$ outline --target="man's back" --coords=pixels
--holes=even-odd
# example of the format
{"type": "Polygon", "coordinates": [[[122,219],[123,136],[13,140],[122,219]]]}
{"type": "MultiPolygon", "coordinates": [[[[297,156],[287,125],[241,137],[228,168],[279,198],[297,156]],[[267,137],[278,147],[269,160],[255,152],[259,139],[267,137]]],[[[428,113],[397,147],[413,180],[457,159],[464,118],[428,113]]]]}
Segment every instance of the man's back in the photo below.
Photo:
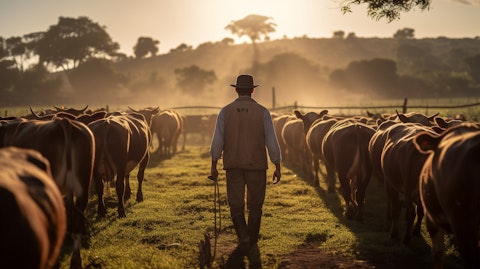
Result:
{"type": "Polygon", "coordinates": [[[262,170],[267,169],[268,165],[265,148],[265,137],[264,124],[265,108],[249,97],[241,96],[233,102],[228,105],[224,108],[225,118],[225,128],[224,165],[224,169],[237,168],[253,170],[262,170]]]}

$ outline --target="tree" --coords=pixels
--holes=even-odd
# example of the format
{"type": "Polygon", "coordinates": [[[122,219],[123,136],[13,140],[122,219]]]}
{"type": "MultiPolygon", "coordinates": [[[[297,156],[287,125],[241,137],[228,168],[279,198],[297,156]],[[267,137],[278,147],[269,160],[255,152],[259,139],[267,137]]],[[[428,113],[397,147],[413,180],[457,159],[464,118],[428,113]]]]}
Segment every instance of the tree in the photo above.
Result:
{"type": "Polygon", "coordinates": [[[151,57],[156,55],[159,49],[158,48],[158,44],[161,43],[157,40],[155,40],[150,37],[139,37],[136,44],[133,49],[134,49],[134,53],[136,58],[139,59],[143,58],[149,54],[150,54],[151,57]]]}
{"type": "Polygon", "coordinates": [[[221,43],[228,46],[230,45],[233,45],[234,43],[234,39],[230,38],[229,39],[228,37],[223,39],[222,38],[221,43]]]}
{"type": "Polygon", "coordinates": [[[268,40],[269,38],[268,34],[276,31],[275,30],[276,24],[268,21],[273,18],[267,16],[257,15],[252,14],[247,16],[241,20],[233,21],[224,28],[230,31],[234,34],[240,37],[244,36],[248,36],[254,45],[259,39],[260,41],[263,38],[268,40]]]}
{"type": "Polygon", "coordinates": [[[190,46],[184,43],[181,44],[175,48],[174,49],[170,49],[170,53],[179,52],[188,51],[192,50],[192,46],[190,46]]]}
{"type": "Polygon", "coordinates": [[[76,69],[71,71],[70,78],[70,82],[76,91],[75,100],[78,102],[86,103],[93,102],[94,99],[96,103],[110,102],[121,102],[126,93],[123,86],[127,84],[128,80],[123,74],[117,72],[111,60],[98,58],[93,58],[81,63],[76,69]]]}
{"type": "Polygon", "coordinates": [[[23,41],[21,37],[11,37],[5,40],[6,48],[8,55],[12,60],[15,64],[18,69],[18,70],[23,71],[23,63],[25,59],[26,45],[23,41]]]}
{"type": "Polygon", "coordinates": [[[86,17],[71,18],[67,17],[60,17],[58,23],[49,27],[37,44],[36,51],[40,58],[41,63],[53,64],[57,68],[61,68],[65,71],[77,68],[80,63],[97,56],[106,56],[116,52],[119,48],[119,44],[113,41],[109,35],[103,27],[86,17]]]}
{"type": "Polygon", "coordinates": [[[390,22],[394,20],[399,19],[401,12],[407,12],[416,7],[420,8],[422,10],[428,10],[431,4],[431,0],[401,0],[397,1],[383,0],[344,0],[341,4],[340,10],[341,9],[345,15],[345,13],[350,12],[353,5],[367,5],[367,15],[372,18],[379,20],[385,18],[390,22]]]}
{"type": "Polygon", "coordinates": [[[381,59],[377,58],[377,59],[358,61],[351,62],[345,70],[336,70],[331,73],[330,79],[333,84],[343,88],[363,94],[374,94],[385,97],[390,97],[396,95],[393,91],[396,87],[398,78],[396,64],[394,61],[387,59],[381,59]]]}
{"type": "Polygon", "coordinates": [[[234,34],[240,37],[247,36],[251,39],[254,51],[254,68],[257,63],[259,58],[257,49],[256,42],[257,41],[262,39],[262,36],[265,40],[269,40],[268,34],[276,31],[275,30],[276,24],[268,21],[273,18],[265,16],[252,14],[242,19],[237,21],[233,21],[224,28],[230,31],[234,34]]]}
{"type": "Polygon", "coordinates": [[[344,39],[345,36],[345,32],[341,30],[333,32],[333,38],[336,39],[344,39]]]}
{"type": "Polygon", "coordinates": [[[396,30],[398,31],[393,35],[394,40],[395,39],[403,40],[408,39],[414,39],[414,34],[415,30],[411,28],[403,28],[403,29],[396,30]]]}
{"type": "Polygon", "coordinates": [[[470,57],[466,58],[465,61],[469,68],[469,70],[468,70],[471,77],[478,83],[480,83],[480,54],[477,54],[477,55],[470,57]]]}
{"type": "Polygon", "coordinates": [[[195,65],[183,68],[178,68],[174,70],[174,74],[176,75],[177,85],[180,88],[186,93],[192,94],[200,94],[204,91],[206,86],[215,82],[217,79],[214,71],[204,70],[195,65]]]}

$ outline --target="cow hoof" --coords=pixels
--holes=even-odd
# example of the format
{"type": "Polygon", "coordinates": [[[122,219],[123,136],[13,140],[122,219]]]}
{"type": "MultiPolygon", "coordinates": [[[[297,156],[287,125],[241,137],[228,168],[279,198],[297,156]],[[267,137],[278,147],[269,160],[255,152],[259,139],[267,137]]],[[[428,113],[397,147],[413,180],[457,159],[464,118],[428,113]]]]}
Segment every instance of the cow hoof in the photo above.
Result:
{"type": "Polygon", "coordinates": [[[72,256],[70,264],[70,269],[82,269],[82,263],[81,256],[78,254],[73,253],[72,256]]]}

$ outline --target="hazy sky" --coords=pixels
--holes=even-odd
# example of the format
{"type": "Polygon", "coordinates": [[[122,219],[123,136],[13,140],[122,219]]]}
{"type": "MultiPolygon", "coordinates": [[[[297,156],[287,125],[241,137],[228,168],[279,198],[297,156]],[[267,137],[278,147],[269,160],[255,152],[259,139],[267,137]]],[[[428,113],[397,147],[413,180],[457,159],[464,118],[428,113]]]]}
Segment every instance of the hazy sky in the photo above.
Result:
{"type": "Polygon", "coordinates": [[[57,23],[60,16],[73,17],[85,16],[105,27],[113,40],[119,43],[121,52],[132,55],[133,47],[140,36],[151,37],[160,41],[159,53],[163,54],[183,43],[195,47],[202,43],[219,41],[226,37],[234,38],[238,44],[248,40],[244,38],[240,40],[224,28],[233,20],[239,20],[250,14],[256,14],[272,17],[271,21],[277,24],[276,32],[270,35],[272,39],[299,37],[305,35],[312,38],[331,37],[334,31],[341,30],[347,34],[353,32],[359,37],[392,37],[397,30],[407,27],[415,29],[416,38],[444,36],[455,38],[480,36],[480,0],[432,0],[431,9],[423,12],[417,10],[402,14],[400,20],[390,23],[384,20],[379,21],[367,17],[365,6],[355,7],[353,13],[344,14],[339,10],[339,0],[166,0],[141,0],[137,1],[125,0],[0,0],[0,36],[6,38],[41,31],[47,31],[48,27],[57,23]]]}

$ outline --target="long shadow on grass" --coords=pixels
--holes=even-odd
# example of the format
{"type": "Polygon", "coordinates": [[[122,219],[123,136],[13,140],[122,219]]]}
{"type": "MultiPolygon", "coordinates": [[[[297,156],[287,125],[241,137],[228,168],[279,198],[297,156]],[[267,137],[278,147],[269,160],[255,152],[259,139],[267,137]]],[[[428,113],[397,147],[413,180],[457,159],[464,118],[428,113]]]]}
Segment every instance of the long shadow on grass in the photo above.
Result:
{"type": "MultiPolygon", "coordinates": [[[[343,225],[349,228],[356,237],[357,242],[355,250],[350,251],[360,259],[367,261],[376,268],[402,269],[405,268],[433,268],[429,242],[428,233],[423,234],[419,237],[412,237],[411,242],[408,246],[403,245],[401,241],[405,227],[405,208],[402,207],[400,222],[400,239],[394,240],[389,238],[389,225],[386,218],[387,205],[385,191],[382,185],[373,177],[367,189],[364,216],[364,221],[349,220],[344,217],[344,201],[337,184],[336,193],[328,193],[327,190],[319,186],[314,186],[317,194],[324,202],[326,206],[338,220],[339,224],[343,225]]],[[[461,262],[457,255],[451,254],[444,257],[444,268],[461,268],[461,262]]],[[[320,176],[320,185],[324,185],[325,177],[320,176]]],[[[310,180],[301,177],[307,184],[312,185],[310,180]]],[[[318,242],[319,244],[328,243],[328,240],[318,242]]],[[[296,172],[294,168],[292,171],[296,172]]]]}

